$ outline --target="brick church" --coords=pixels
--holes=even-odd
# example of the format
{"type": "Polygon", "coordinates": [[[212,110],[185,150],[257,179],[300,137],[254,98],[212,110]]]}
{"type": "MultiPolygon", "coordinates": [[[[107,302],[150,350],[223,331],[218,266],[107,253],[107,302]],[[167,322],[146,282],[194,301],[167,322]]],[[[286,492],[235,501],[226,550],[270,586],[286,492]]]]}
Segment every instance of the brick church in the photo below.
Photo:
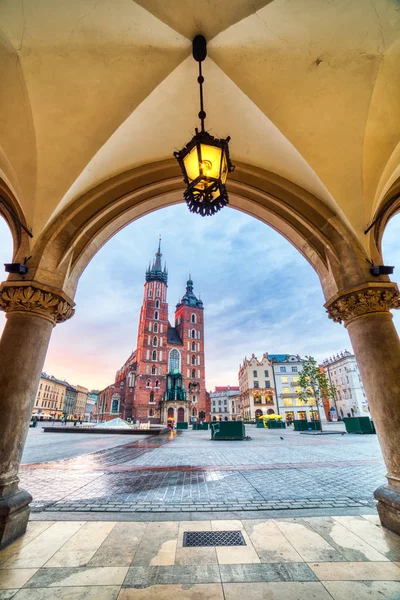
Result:
{"type": "Polygon", "coordinates": [[[144,293],[138,329],[137,346],[116,375],[115,382],[100,392],[97,409],[97,417],[101,420],[109,420],[118,416],[135,422],[166,423],[169,418],[176,422],[209,419],[210,409],[205,386],[204,322],[204,309],[202,301],[196,297],[193,291],[193,282],[189,276],[186,286],[186,291],[181,300],[176,306],[173,327],[169,321],[167,296],[168,278],[166,266],[162,267],[162,258],[160,243],[153,262],[145,273],[144,293]]]}

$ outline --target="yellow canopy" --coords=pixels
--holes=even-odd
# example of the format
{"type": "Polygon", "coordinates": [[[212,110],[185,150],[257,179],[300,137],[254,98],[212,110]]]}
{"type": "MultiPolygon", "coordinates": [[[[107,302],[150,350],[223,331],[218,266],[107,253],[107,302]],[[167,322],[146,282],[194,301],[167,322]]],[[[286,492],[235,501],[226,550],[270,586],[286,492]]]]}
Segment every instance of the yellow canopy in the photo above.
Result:
{"type": "Polygon", "coordinates": [[[277,414],[266,414],[268,415],[263,415],[259,417],[260,419],[267,420],[271,419],[274,420],[281,420],[282,418],[282,416],[277,414]]]}

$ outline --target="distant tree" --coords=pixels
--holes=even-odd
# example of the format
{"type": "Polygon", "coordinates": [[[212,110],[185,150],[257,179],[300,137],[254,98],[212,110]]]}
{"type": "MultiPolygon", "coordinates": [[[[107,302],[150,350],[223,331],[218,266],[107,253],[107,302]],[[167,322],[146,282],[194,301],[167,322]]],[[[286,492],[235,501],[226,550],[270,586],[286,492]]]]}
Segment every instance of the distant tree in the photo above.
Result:
{"type": "Polygon", "coordinates": [[[310,356],[306,356],[302,365],[302,369],[299,374],[298,385],[301,389],[299,397],[306,405],[310,405],[310,398],[315,402],[322,431],[322,424],[320,416],[320,407],[324,398],[329,399],[334,397],[335,390],[333,386],[331,386],[325,372],[322,371],[314,358],[310,356]]]}

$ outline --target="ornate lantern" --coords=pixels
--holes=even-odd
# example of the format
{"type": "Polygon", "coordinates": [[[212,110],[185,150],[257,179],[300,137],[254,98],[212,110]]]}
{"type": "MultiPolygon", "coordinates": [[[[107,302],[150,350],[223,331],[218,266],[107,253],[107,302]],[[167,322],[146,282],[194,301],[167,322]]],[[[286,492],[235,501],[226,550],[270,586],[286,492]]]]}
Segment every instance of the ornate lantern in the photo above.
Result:
{"type": "Polygon", "coordinates": [[[174,152],[182,171],[185,183],[187,187],[184,193],[184,197],[190,211],[204,216],[213,215],[229,203],[228,194],[225,186],[228,173],[234,170],[229,155],[229,137],[222,139],[215,138],[205,131],[204,126],[206,115],[203,104],[203,78],[201,64],[207,56],[207,45],[204,37],[198,34],[193,41],[193,57],[199,64],[199,75],[197,80],[200,87],[200,110],[198,114],[201,124],[201,130],[195,129],[196,134],[180,152],[174,152]]]}

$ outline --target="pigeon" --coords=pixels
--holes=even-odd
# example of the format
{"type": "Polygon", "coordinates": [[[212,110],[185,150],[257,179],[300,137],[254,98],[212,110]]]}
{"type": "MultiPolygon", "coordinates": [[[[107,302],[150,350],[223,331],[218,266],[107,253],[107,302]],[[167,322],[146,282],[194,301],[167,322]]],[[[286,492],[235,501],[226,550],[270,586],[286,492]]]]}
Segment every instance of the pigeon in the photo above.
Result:
{"type": "Polygon", "coordinates": [[[281,435],[280,438],[281,440],[285,440],[284,439],[281,435]]]}

